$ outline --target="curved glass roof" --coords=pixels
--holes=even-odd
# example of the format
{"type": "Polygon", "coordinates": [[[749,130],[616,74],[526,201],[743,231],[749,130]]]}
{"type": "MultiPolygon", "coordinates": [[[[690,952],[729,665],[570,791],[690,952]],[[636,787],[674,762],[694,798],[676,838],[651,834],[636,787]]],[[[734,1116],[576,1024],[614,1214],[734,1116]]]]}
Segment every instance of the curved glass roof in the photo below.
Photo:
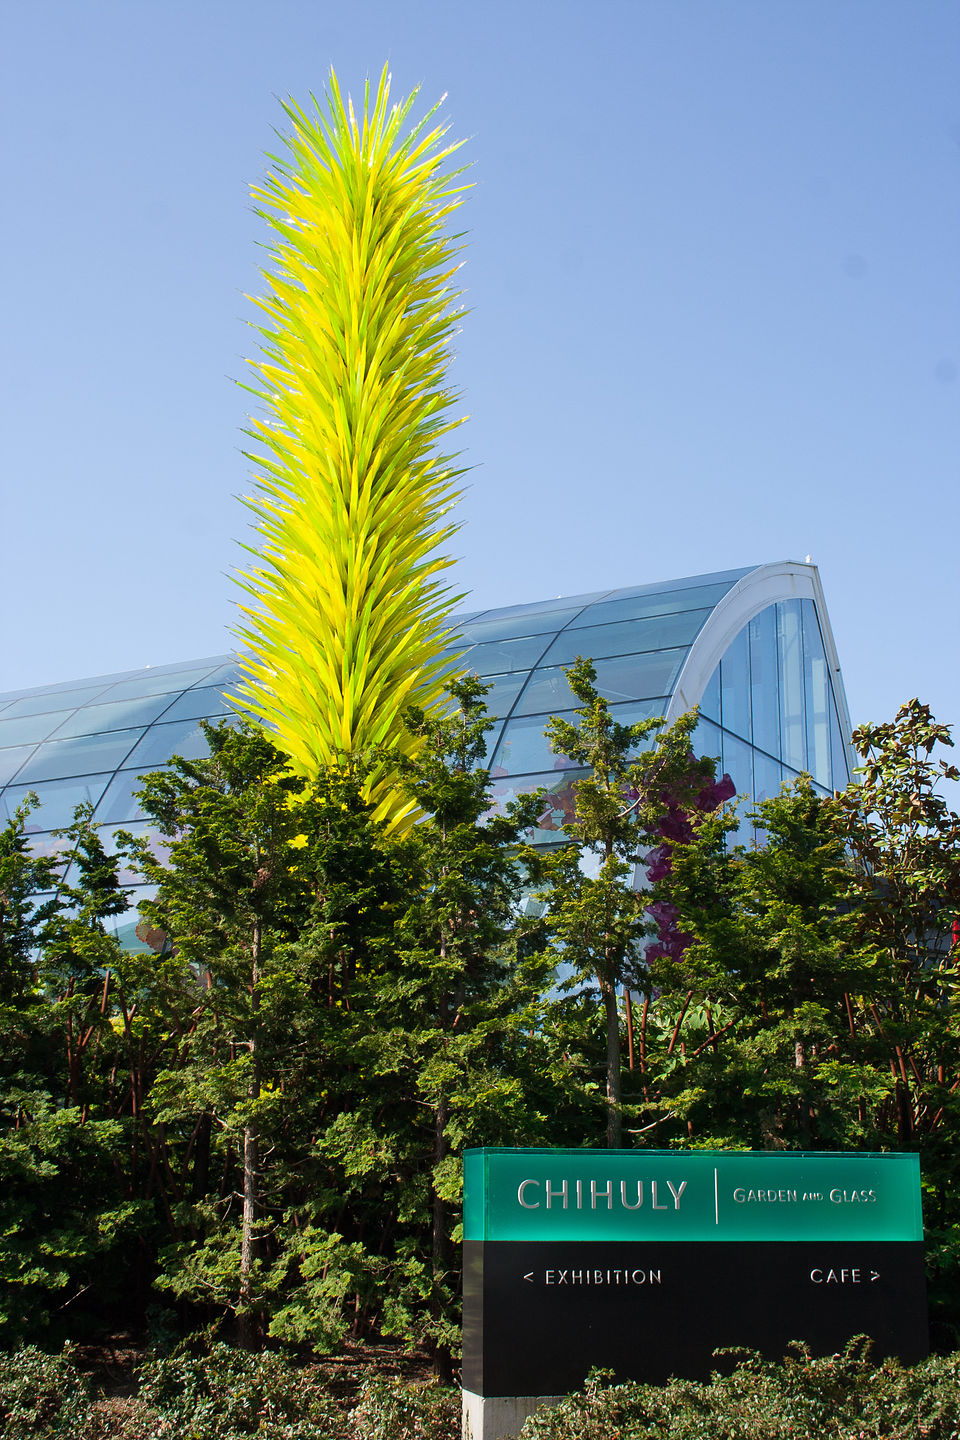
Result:
{"type": "MultiPolygon", "coordinates": [[[[497,806],[539,785],[547,792],[538,843],[555,843],[572,805],[572,783],[579,773],[551,752],[543,731],[549,716],[570,716],[574,702],[563,672],[580,654],[594,660],[598,687],[622,724],[667,713],[679,678],[701,636],[706,640],[718,606],[745,580],[779,567],[750,567],[669,581],[460,615],[453,619],[462,664],[489,682],[488,708],[495,719],[488,750],[497,806]]],[[[115,827],[149,833],[133,795],[143,773],[166,764],[173,754],[195,759],[207,752],[199,720],[219,721],[230,714],[222,695],[240,679],[235,656],[223,656],[0,694],[0,823],[33,791],[41,802],[28,822],[36,850],[47,854],[59,847],[51,831],[71,822],[75,805],[87,800],[108,837],[115,827]]],[[[849,755],[839,673],[828,661],[817,608],[811,598],[800,598],[784,583],[734,637],[693,701],[701,700],[700,749],[718,756],[740,791],[758,797],[776,791],[782,779],[806,769],[824,790],[847,783],[849,755]]]]}

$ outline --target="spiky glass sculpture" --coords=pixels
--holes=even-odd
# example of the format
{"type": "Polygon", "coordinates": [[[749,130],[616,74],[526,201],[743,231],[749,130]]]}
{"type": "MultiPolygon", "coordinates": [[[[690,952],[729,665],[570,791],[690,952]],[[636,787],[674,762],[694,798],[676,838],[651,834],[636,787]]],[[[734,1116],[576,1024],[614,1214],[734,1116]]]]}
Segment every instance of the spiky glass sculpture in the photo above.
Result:
{"type": "Polygon", "coordinates": [[[466,188],[447,162],[459,145],[444,144],[445,126],[431,126],[437,106],[418,124],[403,128],[417,93],[391,106],[386,69],[372,104],[368,85],[359,118],[332,74],[324,105],[314,99],[310,115],[292,103],[284,106],[293,127],[265,182],[252,193],[273,234],[266,296],[256,301],[264,313],[262,357],[252,362],[267,417],[252,420],[256,491],[246,502],[256,515],[259,546],[246,547],[254,560],[238,577],[250,600],[242,606],[243,680],[235,702],[274,728],[276,741],[302,775],[378,755],[366,782],[380,818],[395,828],[409,820],[413,807],[397,791],[394,755],[412,746],[401,719],[409,704],[431,711],[441,703],[444,621],[460,598],[436,578],[453,562],[440,551],[457,528],[445,519],[457,498],[455,458],[439,453],[440,440],[457,424],[445,378],[459,295],[451,286],[459,251],[445,229],[466,188]]]}

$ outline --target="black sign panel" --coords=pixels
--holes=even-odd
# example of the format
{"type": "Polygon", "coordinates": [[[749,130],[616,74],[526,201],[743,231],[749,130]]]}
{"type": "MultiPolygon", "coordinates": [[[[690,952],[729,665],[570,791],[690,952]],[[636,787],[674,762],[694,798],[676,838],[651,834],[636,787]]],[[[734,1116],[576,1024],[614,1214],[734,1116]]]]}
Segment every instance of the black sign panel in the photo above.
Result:
{"type": "Polygon", "coordinates": [[[485,1397],[564,1394],[580,1386],[595,1365],[614,1370],[618,1378],[660,1383],[672,1376],[701,1379],[721,1365],[712,1355],[717,1347],[744,1346],[778,1360],[791,1340],[802,1339],[818,1354],[836,1353],[854,1335],[867,1334],[874,1340],[876,1356],[896,1355],[909,1364],[926,1356],[928,1345],[923,1242],[828,1241],[667,1243],[466,1241],[464,1249],[464,1388],[485,1397]]]}

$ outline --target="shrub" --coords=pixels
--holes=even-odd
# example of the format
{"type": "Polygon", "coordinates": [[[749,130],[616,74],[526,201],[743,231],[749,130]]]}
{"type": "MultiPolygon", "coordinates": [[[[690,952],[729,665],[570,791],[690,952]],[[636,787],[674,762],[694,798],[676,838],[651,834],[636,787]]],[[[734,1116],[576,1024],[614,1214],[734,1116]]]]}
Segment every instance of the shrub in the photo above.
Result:
{"type": "Polygon", "coordinates": [[[280,1355],[270,1353],[254,1354],[217,1342],[202,1350],[185,1346],[168,1357],[147,1364],[143,1369],[140,1400],[158,1414],[169,1428],[159,1433],[199,1440],[235,1440],[254,1435],[260,1440],[334,1440],[342,1433],[341,1416],[333,1402],[310,1378],[309,1372],[295,1368],[280,1355]]]}
{"type": "Polygon", "coordinates": [[[800,1436],[831,1435],[837,1440],[955,1440],[960,1433],[960,1354],[932,1358],[908,1370],[893,1360],[874,1367],[867,1358],[868,1343],[860,1339],[836,1356],[814,1360],[806,1348],[797,1345],[783,1363],[774,1364],[755,1354],[743,1354],[736,1370],[728,1375],[714,1374],[707,1383],[674,1380],[662,1386],[633,1383],[612,1386],[605,1371],[591,1375],[584,1390],[526,1420],[520,1440],[797,1440],[800,1436]]]}
{"type": "Polygon", "coordinates": [[[0,1354],[0,1434],[7,1440],[50,1440],[58,1437],[73,1440],[82,1435],[89,1425],[91,1413],[86,1381],[70,1360],[68,1350],[61,1356],[48,1356],[33,1346],[10,1354],[0,1354]]]}
{"type": "Polygon", "coordinates": [[[440,1384],[412,1385],[400,1381],[376,1379],[365,1383],[362,1388],[359,1401],[351,1416],[351,1434],[355,1440],[460,1440],[460,1391],[440,1384]]]}

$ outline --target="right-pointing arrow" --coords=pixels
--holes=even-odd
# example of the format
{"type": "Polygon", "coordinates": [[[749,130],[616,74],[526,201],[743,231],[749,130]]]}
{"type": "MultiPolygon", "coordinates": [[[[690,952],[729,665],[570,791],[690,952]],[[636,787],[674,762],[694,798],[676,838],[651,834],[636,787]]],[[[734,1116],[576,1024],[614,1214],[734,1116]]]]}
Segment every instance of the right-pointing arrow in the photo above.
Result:
{"type": "Polygon", "coordinates": [[[878,1272],[871,1270],[871,1282],[877,1281],[880,1277],[878,1272]]]}

